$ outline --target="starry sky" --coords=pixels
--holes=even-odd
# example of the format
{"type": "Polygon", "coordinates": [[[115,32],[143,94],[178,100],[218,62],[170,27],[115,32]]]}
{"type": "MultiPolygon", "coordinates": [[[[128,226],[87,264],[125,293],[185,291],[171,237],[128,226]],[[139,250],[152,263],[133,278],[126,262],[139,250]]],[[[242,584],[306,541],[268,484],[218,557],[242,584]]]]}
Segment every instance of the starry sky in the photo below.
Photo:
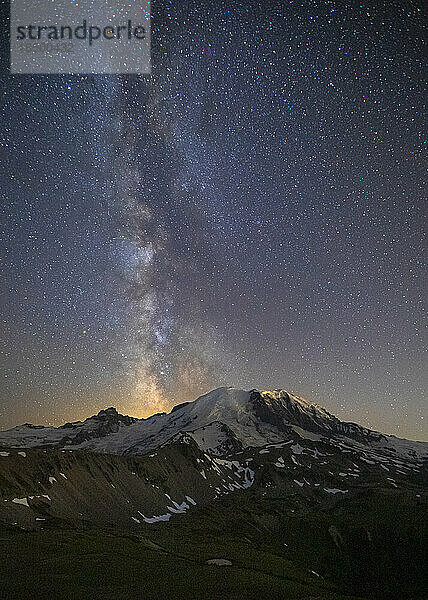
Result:
{"type": "Polygon", "coordinates": [[[85,418],[112,404],[121,412],[144,417],[223,385],[253,389],[284,388],[317,402],[341,418],[401,436],[427,439],[424,322],[426,276],[423,271],[424,209],[422,58],[424,19],[421,2],[349,1],[154,0],[152,8],[152,73],[148,75],[8,75],[8,47],[2,49],[1,207],[0,228],[1,285],[0,425],[3,429],[24,422],[55,424],[85,418]]]}

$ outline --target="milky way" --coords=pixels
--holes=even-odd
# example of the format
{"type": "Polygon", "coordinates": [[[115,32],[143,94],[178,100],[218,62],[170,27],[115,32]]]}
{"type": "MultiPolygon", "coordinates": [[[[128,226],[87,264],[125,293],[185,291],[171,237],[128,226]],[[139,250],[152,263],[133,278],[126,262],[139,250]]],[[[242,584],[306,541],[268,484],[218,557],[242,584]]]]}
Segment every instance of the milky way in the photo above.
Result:
{"type": "Polygon", "coordinates": [[[422,328],[424,304],[423,257],[423,82],[422,71],[423,15],[419,2],[223,2],[157,2],[153,8],[152,75],[131,76],[11,76],[3,68],[1,80],[3,104],[1,250],[4,276],[2,284],[1,425],[12,426],[19,422],[58,423],[85,417],[109,405],[139,417],[168,408],[220,385],[288,389],[317,402],[340,417],[400,435],[421,438],[427,433],[423,418],[426,390],[422,328]]]}

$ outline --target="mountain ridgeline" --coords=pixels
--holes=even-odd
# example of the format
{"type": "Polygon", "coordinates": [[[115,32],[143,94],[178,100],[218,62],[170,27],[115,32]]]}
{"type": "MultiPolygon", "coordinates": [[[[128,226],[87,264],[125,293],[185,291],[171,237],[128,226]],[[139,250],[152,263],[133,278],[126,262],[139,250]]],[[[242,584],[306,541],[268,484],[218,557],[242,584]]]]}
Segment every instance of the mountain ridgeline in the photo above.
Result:
{"type": "Polygon", "coordinates": [[[284,390],[266,391],[252,390],[248,392],[231,388],[219,388],[197,399],[174,407],[170,413],[158,413],[146,419],[139,419],[119,414],[115,408],[108,408],[82,422],[67,423],[59,428],[37,426],[26,424],[0,433],[0,445],[17,447],[52,447],[88,449],[111,454],[140,454],[158,447],[183,431],[190,432],[202,447],[217,455],[227,455],[229,451],[241,449],[250,446],[262,446],[269,442],[281,441],[296,432],[296,428],[328,438],[336,436],[348,437],[356,442],[382,447],[386,451],[402,453],[415,458],[426,453],[426,444],[404,440],[372,431],[355,423],[343,422],[322,408],[284,390]]]}
{"type": "Polygon", "coordinates": [[[122,415],[111,407],[92,417],[55,428],[25,424],[0,433],[0,546],[9,557],[34,551],[38,559],[7,561],[10,576],[1,582],[7,598],[35,597],[29,581],[38,582],[35,596],[58,598],[111,598],[111,585],[117,598],[219,599],[224,598],[416,598],[424,598],[423,560],[426,525],[426,462],[428,443],[400,439],[342,421],[320,407],[284,390],[265,391],[219,388],[193,401],[176,406],[170,413],[159,413],[144,420],[122,415]],[[99,554],[123,576],[120,585],[106,574],[97,558],[99,554]],[[70,560],[77,577],[65,584],[58,573],[68,573],[70,560]],[[55,555],[55,574],[45,567],[55,555]],[[200,581],[196,596],[191,581],[200,581]],[[222,567],[222,582],[215,573],[222,567]]]}

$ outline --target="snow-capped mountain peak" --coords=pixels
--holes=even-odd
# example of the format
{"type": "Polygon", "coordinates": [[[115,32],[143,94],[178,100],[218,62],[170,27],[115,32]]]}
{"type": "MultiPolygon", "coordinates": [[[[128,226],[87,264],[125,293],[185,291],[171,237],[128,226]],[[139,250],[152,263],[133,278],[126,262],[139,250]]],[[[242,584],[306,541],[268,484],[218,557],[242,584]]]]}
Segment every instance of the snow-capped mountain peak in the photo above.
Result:
{"type": "Polygon", "coordinates": [[[91,439],[96,438],[104,437],[116,432],[123,426],[128,426],[137,421],[139,419],[120,414],[114,407],[101,410],[98,414],[88,418],[83,421],[69,422],[59,427],[47,427],[29,424],[20,425],[9,430],[0,432],[0,445],[14,447],[29,447],[46,446],[59,447],[80,444],[91,439]]]}
{"type": "Polygon", "coordinates": [[[211,391],[192,402],[188,402],[175,406],[170,413],[158,413],[146,419],[137,419],[119,414],[115,408],[108,408],[82,422],[70,423],[58,428],[42,428],[26,425],[0,433],[0,446],[18,447],[51,446],[86,449],[115,454],[143,454],[163,445],[181,433],[190,434],[202,449],[218,456],[224,456],[247,447],[261,447],[271,443],[277,443],[299,436],[310,439],[350,439],[356,444],[376,446],[394,453],[403,453],[410,457],[426,453],[426,445],[385,436],[354,423],[343,422],[321,407],[285,390],[243,390],[230,387],[223,387],[211,391]]]}

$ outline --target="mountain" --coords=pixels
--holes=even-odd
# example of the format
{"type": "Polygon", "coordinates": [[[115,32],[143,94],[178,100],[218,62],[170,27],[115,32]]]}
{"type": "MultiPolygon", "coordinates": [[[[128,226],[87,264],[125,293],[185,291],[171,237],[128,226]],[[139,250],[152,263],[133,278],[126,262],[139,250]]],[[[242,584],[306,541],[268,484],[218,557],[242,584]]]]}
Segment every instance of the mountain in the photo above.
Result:
{"type": "Polygon", "coordinates": [[[423,574],[427,495],[426,474],[427,443],[402,440],[350,423],[343,422],[320,407],[284,390],[265,391],[219,388],[191,402],[178,405],[171,411],[140,420],[121,415],[112,407],[82,422],[70,423],[58,428],[23,425],[0,433],[0,583],[5,598],[99,598],[184,600],[196,597],[201,600],[274,598],[350,600],[395,598],[423,599],[425,590],[423,574]]]}
{"type": "Polygon", "coordinates": [[[119,414],[115,408],[109,408],[101,411],[96,415],[91,417],[82,422],[80,421],[67,423],[57,428],[33,425],[27,423],[13,428],[6,431],[0,432],[0,445],[15,447],[65,447],[83,443],[89,440],[107,436],[111,434],[116,433],[123,427],[128,426],[138,421],[137,418],[126,416],[119,414]]]}
{"type": "Polygon", "coordinates": [[[0,433],[0,445],[12,447],[56,447],[94,450],[98,452],[118,454],[143,454],[157,448],[181,432],[188,432],[202,449],[216,456],[225,456],[248,447],[258,447],[296,437],[307,438],[308,434],[314,438],[339,439],[347,438],[357,444],[367,445],[390,454],[416,459],[427,455],[427,444],[405,440],[375,432],[354,423],[342,422],[324,409],[284,390],[264,391],[253,390],[247,391],[230,388],[219,388],[195,400],[174,407],[169,414],[159,413],[146,419],[137,419],[121,415],[112,407],[82,422],[70,423],[58,428],[36,427],[28,424],[0,433]]]}

